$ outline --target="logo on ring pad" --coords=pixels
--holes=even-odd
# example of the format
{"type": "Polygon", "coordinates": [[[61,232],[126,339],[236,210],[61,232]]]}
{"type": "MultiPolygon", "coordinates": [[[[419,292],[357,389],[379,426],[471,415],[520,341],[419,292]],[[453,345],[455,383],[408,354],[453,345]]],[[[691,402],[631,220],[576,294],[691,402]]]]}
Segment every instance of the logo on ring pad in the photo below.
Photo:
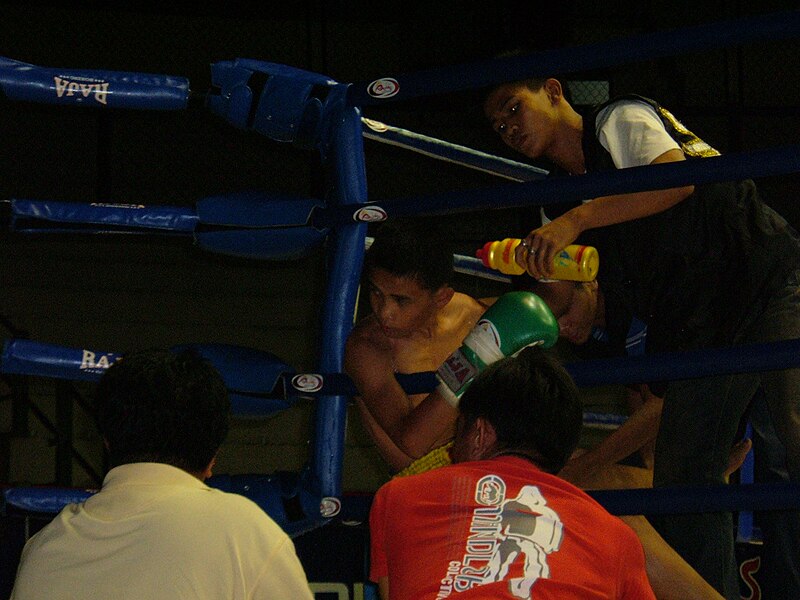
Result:
{"type": "Polygon", "coordinates": [[[308,393],[317,392],[323,387],[323,376],[316,374],[297,374],[291,380],[291,385],[299,391],[308,393]]]}
{"type": "Polygon", "coordinates": [[[368,222],[377,222],[386,220],[389,217],[385,210],[378,206],[372,206],[361,208],[353,214],[353,218],[355,221],[368,222]]]}
{"type": "Polygon", "coordinates": [[[383,79],[378,79],[370,83],[367,89],[369,95],[378,98],[386,98],[394,96],[399,92],[400,86],[398,81],[393,78],[381,78],[383,79]]]}
{"type": "Polygon", "coordinates": [[[341,507],[341,501],[335,497],[323,497],[320,502],[320,512],[321,516],[328,518],[339,514],[341,507]]]}

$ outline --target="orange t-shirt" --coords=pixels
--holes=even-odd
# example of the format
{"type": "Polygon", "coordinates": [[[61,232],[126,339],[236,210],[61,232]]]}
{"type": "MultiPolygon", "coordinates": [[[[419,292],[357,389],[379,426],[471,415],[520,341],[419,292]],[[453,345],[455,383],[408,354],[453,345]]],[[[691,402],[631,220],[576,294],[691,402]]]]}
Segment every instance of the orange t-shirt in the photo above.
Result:
{"type": "Polygon", "coordinates": [[[427,600],[492,598],[581,599],[655,599],[645,572],[643,550],[634,532],[578,488],[555,476],[542,472],[526,459],[515,456],[502,456],[484,461],[462,463],[390,481],[377,492],[370,515],[371,545],[370,578],[375,581],[387,576],[392,600],[427,600]]]}

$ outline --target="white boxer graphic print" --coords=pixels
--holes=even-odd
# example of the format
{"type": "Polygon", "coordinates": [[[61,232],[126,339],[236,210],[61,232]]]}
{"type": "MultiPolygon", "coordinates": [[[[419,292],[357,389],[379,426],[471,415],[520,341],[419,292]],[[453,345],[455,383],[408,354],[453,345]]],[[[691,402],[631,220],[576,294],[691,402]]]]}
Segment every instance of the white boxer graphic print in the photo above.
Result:
{"type": "Polygon", "coordinates": [[[509,589],[515,597],[526,599],[530,597],[532,587],[539,578],[548,578],[550,573],[547,561],[547,555],[558,550],[562,539],[562,523],[557,513],[547,506],[547,502],[536,486],[523,486],[516,498],[505,500],[502,504],[499,542],[489,563],[485,579],[487,583],[505,579],[510,566],[520,555],[524,555],[524,576],[509,579],[509,589]]]}
{"type": "Polygon", "coordinates": [[[474,499],[478,505],[473,510],[468,537],[460,560],[451,560],[436,599],[440,600],[478,586],[507,580],[509,592],[516,598],[527,599],[531,597],[531,591],[538,578],[549,578],[548,554],[558,551],[562,541],[563,527],[559,515],[548,506],[538,487],[531,485],[522,487],[515,498],[506,498],[506,484],[498,475],[488,475],[481,478],[476,485],[474,499]]]}

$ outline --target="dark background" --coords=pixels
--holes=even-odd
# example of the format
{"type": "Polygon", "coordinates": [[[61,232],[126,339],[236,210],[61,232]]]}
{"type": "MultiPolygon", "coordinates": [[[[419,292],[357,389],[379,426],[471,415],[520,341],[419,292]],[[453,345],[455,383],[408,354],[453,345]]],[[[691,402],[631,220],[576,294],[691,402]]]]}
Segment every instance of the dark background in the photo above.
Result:
{"type": "MultiPolygon", "coordinates": [[[[536,51],[580,45],[795,8],[796,2],[709,1],[705,2],[496,2],[358,3],[311,0],[282,2],[212,2],[203,8],[187,3],[40,2],[0,2],[0,55],[41,66],[150,72],[189,77],[193,92],[202,94],[210,85],[210,63],[242,57],[284,64],[324,74],[340,82],[369,81],[379,77],[477,61],[514,48],[536,51]]],[[[133,347],[198,342],[230,343],[272,352],[298,370],[314,369],[320,343],[318,318],[326,274],[322,252],[287,263],[235,259],[200,251],[187,240],[151,237],[25,236],[0,233],[0,335],[119,352],[133,347]]],[[[0,101],[0,197],[190,206],[205,196],[251,190],[321,196],[325,185],[317,155],[234,128],[202,107],[178,112],[100,111],[0,101]]],[[[725,153],[795,143],[800,126],[800,86],[798,41],[762,41],[747,46],[716,49],[569,75],[570,80],[607,80],[612,95],[633,92],[656,98],[702,138],[725,153]]],[[[519,160],[499,144],[482,117],[480,93],[466,92],[364,108],[364,115],[396,126],[519,160]]],[[[365,140],[370,201],[495,185],[496,178],[365,140]]],[[[269,472],[278,468],[297,469],[304,463],[313,407],[302,406],[278,418],[236,425],[221,463],[221,472],[269,472]]],[[[0,481],[83,484],[90,476],[77,466],[74,471],[53,468],[58,438],[32,421],[25,423],[9,401],[0,404],[0,481]]],[[[458,253],[470,254],[485,241],[516,235],[536,224],[532,209],[483,211],[437,218],[444,231],[441,239],[458,253]]],[[[384,476],[355,420],[350,418],[344,487],[369,490],[384,476]]],[[[758,181],[766,200],[797,226],[800,222],[797,174],[758,181]]],[[[90,422],[78,409],[71,417],[73,443],[101,471],[99,445],[90,422]]],[[[32,382],[31,398],[55,419],[56,396],[46,382],[32,382]]],[[[483,296],[497,291],[493,285],[464,275],[456,282],[460,290],[483,296]]]]}
{"type": "MultiPolygon", "coordinates": [[[[350,82],[481,60],[516,47],[533,51],[575,46],[797,8],[795,1],[708,0],[703,2],[597,1],[377,2],[289,0],[282,2],[136,2],[0,2],[0,56],[48,67],[120,70],[185,76],[200,95],[210,86],[210,63],[242,57],[290,65],[350,82]]],[[[0,232],[0,339],[22,337],[72,347],[111,351],[194,342],[233,344],[271,352],[300,371],[314,369],[320,344],[318,319],[326,275],[322,251],[296,261],[278,263],[230,258],[198,250],[189,240],[158,237],[24,236],[0,232]]],[[[97,111],[0,101],[0,197],[189,206],[203,197],[251,189],[319,197],[326,186],[315,154],[236,129],[202,108],[175,112],[97,111]]],[[[744,46],[716,49],[571,75],[568,80],[607,80],[612,95],[634,92],[657,99],[703,139],[725,153],[797,143],[800,130],[800,50],[798,41],[762,41],[744,46]]],[[[0,379],[0,485],[46,484],[96,486],[104,470],[102,446],[91,420],[91,387],[36,378],[0,379]]],[[[298,471],[306,463],[315,407],[308,401],[267,419],[236,420],[219,459],[216,473],[270,473],[280,470],[298,471]]],[[[519,160],[498,143],[482,117],[480,92],[467,92],[364,108],[365,117],[519,160]]],[[[495,178],[365,140],[370,201],[495,185],[495,178]]],[[[485,241],[519,234],[536,224],[533,209],[483,211],[435,218],[442,227],[441,241],[458,253],[470,254],[485,241]]],[[[348,417],[343,490],[370,492],[387,479],[386,471],[354,413],[348,417]]],[[[764,199],[796,225],[800,225],[800,177],[796,174],[758,180],[764,199]]],[[[0,591],[9,589],[23,530],[5,518],[0,523],[0,591]]],[[[460,275],[456,287],[475,296],[497,293],[497,285],[460,275]]],[[[609,410],[611,391],[584,391],[587,410],[609,410]]]]}

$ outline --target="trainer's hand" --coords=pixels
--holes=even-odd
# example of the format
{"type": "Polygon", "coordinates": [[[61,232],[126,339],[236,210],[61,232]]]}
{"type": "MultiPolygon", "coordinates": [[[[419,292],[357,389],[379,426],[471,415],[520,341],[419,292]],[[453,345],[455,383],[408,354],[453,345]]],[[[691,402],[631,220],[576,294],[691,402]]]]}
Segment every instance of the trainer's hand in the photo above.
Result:
{"type": "Polygon", "coordinates": [[[575,241],[581,231],[576,222],[566,213],[560,217],[530,232],[517,247],[515,251],[515,259],[517,263],[536,279],[548,278],[552,273],[555,258],[559,252],[575,241]]]}

